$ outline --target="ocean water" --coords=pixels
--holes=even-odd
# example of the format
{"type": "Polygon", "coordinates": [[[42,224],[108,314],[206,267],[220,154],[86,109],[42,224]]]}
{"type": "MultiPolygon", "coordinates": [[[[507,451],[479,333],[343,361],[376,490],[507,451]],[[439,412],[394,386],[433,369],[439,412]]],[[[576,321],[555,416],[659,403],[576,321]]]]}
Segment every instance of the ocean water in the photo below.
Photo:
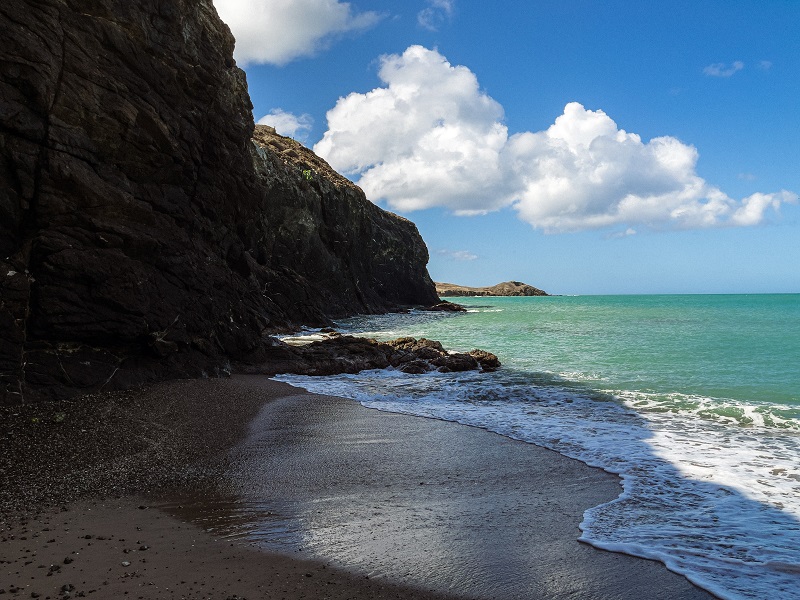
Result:
{"type": "Polygon", "coordinates": [[[390,369],[324,378],[285,376],[278,378],[316,392],[353,398],[370,408],[461,422],[543,446],[621,476],[624,490],[617,499],[585,511],[580,540],[603,549],[657,560],[723,599],[800,599],[800,295],[666,295],[458,299],[469,311],[465,314],[418,313],[359,317],[340,322],[342,330],[385,340],[404,335],[436,339],[452,350],[486,349],[499,355],[504,367],[498,372],[409,375],[390,369]]]}

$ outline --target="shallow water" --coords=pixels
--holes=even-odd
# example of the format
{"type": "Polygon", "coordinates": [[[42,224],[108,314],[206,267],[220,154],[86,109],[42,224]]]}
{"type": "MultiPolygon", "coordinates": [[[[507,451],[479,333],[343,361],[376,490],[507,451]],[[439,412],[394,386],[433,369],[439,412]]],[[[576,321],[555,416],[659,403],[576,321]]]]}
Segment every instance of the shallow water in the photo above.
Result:
{"type": "Polygon", "coordinates": [[[749,296],[639,296],[460,299],[470,312],[460,315],[410,314],[357,318],[340,323],[347,331],[385,338],[408,335],[438,339],[451,349],[485,348],[498,354],[505,367],[494,374],[433,374],[413,376],[390,370],[326,378],[285,376],[279,379],[318,392],[353,398],[371,408],[458,421],[544,446],[623,476],[624,492],[618,499],[585,512],[581,539],[598,547],[656,559],[722,598],[800,598],[800,296],[796,295],[757,295],[749,296]]]}
{"type": "Polygon", "coordinates": [[[225,477],[217,481],[217,487],[160,500],[159,507],[194,522],[218,537],[239,539],[272,551],[321,561],[371,579],[379,578],[467,598],[511,600],[582,598],[636,600],[647,597],[707,600],[708,596],[654,562],[626,559],[576,543],[581,515],[591,504],[614,498],[619,492],[619,479],[554,453],[484,431],[440,420],[379,412],[335,397],[301,395],[279,398],[267,404],[251,424],[249,436],[229,454],[225,477]]]}

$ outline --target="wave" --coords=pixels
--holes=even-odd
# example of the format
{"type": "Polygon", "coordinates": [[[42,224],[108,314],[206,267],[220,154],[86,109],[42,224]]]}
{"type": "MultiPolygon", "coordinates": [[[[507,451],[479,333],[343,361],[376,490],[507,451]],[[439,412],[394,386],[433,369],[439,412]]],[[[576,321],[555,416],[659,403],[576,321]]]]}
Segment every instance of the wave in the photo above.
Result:
{"type": "Polygon", "coordinates": [[[278,379],[316,392],[352,398],[370,408],[452,421],[487,429],[505,436],[539,445],[621,476],[624,492],[612,502],[588,510],[583,517],[581,540],[597,547],[662,561],[670,568],[724,599],[769,598],[800,599],[795,568],[800,562],[800,471],[795,462],[800,453],[800,438],[789,407],[744,406],[733,402],[714,407],[714,399],[678,394],[662,395],[620,390],[611,395],[558,384],[556,377],[507,370],[491,374],[432,374],[412,376],[389,370],[324,378],[283,376],[278,379]]]}

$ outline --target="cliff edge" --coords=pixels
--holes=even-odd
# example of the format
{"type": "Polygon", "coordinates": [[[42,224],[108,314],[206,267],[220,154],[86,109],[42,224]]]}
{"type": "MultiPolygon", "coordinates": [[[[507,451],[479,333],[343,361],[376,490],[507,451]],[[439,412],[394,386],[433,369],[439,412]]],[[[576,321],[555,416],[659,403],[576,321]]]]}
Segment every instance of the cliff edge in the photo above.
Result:
{"type": "Polygon", "coordinates": [[[259,363],[270,344],[269,333],[299,324],[326,324],[331,316],[388,310],[401,305],[432,304],[438,300],[426,269],[428,252],[414,224],[375,207],[355,185],[334,174],[314,155],[265,129],[255,130],[245,77],[232,58],[234,40],[209,0],[20,0],[0,5],[0,199],[0,403],[13,403],[106,389],[120,389],[171,377],[211,375],[229,370],[230,361],[259,363]]]}

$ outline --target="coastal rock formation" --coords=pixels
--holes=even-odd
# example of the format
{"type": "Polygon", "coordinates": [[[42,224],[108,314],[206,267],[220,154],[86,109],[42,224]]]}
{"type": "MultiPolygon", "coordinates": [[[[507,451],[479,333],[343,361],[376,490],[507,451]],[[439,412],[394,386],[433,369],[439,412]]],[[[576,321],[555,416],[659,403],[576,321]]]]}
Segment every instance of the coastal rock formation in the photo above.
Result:
{"type": "Polygon", "coordinates": [[[0,403],[14,403],[90,391],[124,388],[170,377],[226,372],[231,361],[255,363],[267,359],[268,333],[302,323],[322,326],[333,316],[384,311],[403,305],[431,305],[439,301],[426,269],[427,250],[414,224],[378,209],[350,182],[334,174],[311,153],[263,128],[255,132],[245,77],[232,58],[234,40],[209,0],[20,0],[0,4],[0,226],[0,403]]]}
{"type": "Polygon", "coordinates": [[[466,312],[467,310],[464,306],[447,301],[442,301],[430,307],[423,307],[422,310],[430,311],[453,312],[466,312]]]}
{"type": "MultiPolygon", "coordinates": [[[[275,270],[291,269],[310,287],[311,299],[296,297],[288,306],[288,321],[298,323],[297,304],[302,300],[318,308],[325,316],[341,316],[357,312],[375,313],[406,305],[429,305],[438,302],[433,283],[427,272],[428,250],[416,227],[411,221],[383,210],[367,200],[361,188],[339,174],[310,150],[290,138],[278,135],[272,127],[256,125],[253,137],[254,161],[259,186],[266,198],[259,208],[265,223],[257,246],[265,248],[275,270]]],[[[321,320],[314,315],[301,316],[305,324],[321,320]]]]}
{"type": "Polygon", "coordinates": [[[487,287],[470,287],[447,283],[435,282],[437,294],[441,297],[489,296],[549,296],[547,292],[524,283],[516,281],[510,281],[487,287]]]}
{"type": "Polygon", "coordinates": [[[269,351],[270,359],[262,365],[248,369],[247,372],[271,375],[286,373],[309,375],[328,375],[344,373],[355,373],[364,370],[394,367],[411,374],[419,374],[436,370],[442,372],[455,372],[472,370],[493,371],[502,365],[495,354],[476,349],[468,353],[447,352],[439,341],[406,337],[386,342],[380,342],[373,339],[332,333],[327,339],[300,345],[292,345],[275,339],[269,351]]]}

